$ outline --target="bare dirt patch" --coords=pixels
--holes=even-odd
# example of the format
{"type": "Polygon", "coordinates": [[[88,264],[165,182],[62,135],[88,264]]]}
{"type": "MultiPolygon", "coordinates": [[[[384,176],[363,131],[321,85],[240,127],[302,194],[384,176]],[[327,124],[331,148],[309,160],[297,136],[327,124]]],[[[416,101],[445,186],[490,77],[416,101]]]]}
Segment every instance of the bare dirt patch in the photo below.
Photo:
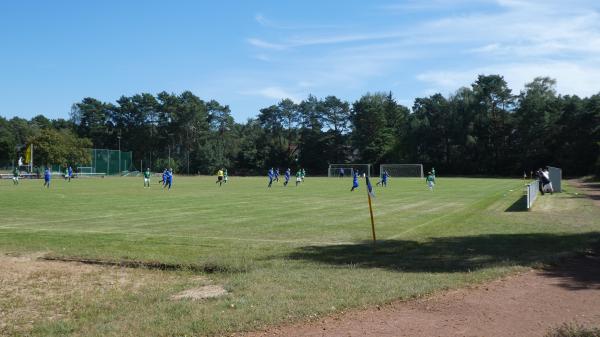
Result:
{"type": "Polygon", "coordinates": [[[227,291],[223,287],[219,285],[208,285],[197,288],[188,289],[179,293],[175,295],[171,296],[171,299],[176,300],[181,300],[185,299],[198,300],[210,298],[214,298],[226,295],[227,291]]]}

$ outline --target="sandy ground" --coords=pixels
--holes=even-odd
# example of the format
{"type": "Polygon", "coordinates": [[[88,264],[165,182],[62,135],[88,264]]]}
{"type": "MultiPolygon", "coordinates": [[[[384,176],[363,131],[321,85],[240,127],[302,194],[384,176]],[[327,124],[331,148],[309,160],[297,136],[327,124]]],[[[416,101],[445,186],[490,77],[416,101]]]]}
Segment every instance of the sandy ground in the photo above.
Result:
{"type": "MultiPolygon", "coordinates": [[[[586,255],[563,261],[560,266],[544,270],[534,270],[476,287],[448,292],[426,299],[395,303],[362,311],[356,311],[325,318],[318,321],[271,328],[267,330],[246,334],[246,337],[261,336],[404,336],[543,336],[549,331],[565,323],[575,323],[587,326],[600,327],[600,248],[586,255]]],[[[600,207],[600,183],[569,182],[578,187],[600,207]]]]}

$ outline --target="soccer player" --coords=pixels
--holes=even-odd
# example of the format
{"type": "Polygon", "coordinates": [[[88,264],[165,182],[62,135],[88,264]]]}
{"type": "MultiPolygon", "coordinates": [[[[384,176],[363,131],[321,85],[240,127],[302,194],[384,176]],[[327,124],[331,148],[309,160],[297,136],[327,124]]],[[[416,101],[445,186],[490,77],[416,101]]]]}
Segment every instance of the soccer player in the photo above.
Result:
{"type": "Polygon", "coordinates": [[[360,186],[359,185],[358,179],[359,177],[358,170],[354,172],[353,179],[353,185],[351,189],[351,191],[353,191],[360,186]]]}
{"type": "Polygon", "coordinates": [[[277,169],[276,167],[274,179],[277,183],[279,180],[280,172],[278,167],[277,169]]]}
{"type": "Polygon", "coordinates": [[[435,169],[433,166],[432,169],[430,173],[435,177],[436,175],[435,169]]]}
{"type": "Polygon", "coordinates": [[[272,184],[274,177],[274,171],[272,167],[268,172],[268,176],[269,180],[268,187],[269,189],[272,185],[272,184]]]}
{"type": "Polygon", "coordinates": [[[543,185],[544,192],[548,192],[551,194],[553,194],[553,188],[552,183],[550,179],[550,176],[548,168],[546,166],[542,172],[542,179],[544,186],[543,185]]]}
{"type": "Polygon", "coordinates": [[[168,173],[168,169],[166,168],[165,168],[162,174],[162,180],[159,182],[162,183],[163,187],[164,188],[166,184],[167,180],[168,173]]]}
{"type": "Polygon", "coordinates": [[[224,183],[227,183],[228,179],[228,172],[226,168],[224,171],[224,183]]]}
{"type": "Polygon", "coordinates": [[[296,174],[296,185],[297,187],[299,183],[302,182],[302,175],[301,170],[298,170],[296,174]]]}
{"type": "Polygon", "coordinates": [[[19,183],[19,176],[20,174],[18,166],[15,166],[13,172],[13,183],[14,185],[18,185],[19,183]]]}
{"type": "Polygon", "coordinates": [[[339,178],[344,178],[345,172],[344,173],[344,168],[340,168],[339,174],[339,178]]]}
{"type": "Polygon", "coordinates": [[[432,172],[428,172],[428,176],[426,178],[426,182],[431,192],[432,191],[433,191],[435,183],[435,177],[432,172]]]}
{"type": "Polygon", "coordinates": [[[289,167],[285,172],[284,177],[285,181],[284,182],[284,187],[285,185],[286,187],[289,182],[291,174],[291,171],[289,167]]]}
{"type": "Polygon", "coordinates": [[[48,188],[50,187],[51,175],[50,169],[47,167],[46,166],[44,173],[44,187],[48,188]]]}
{"type": "Polygon", "coordinates": [[[306,171],[303,169],[301,169],[301,175],[302,181],[303,183],[306,175],[306,171]]]}
{"type": "Polygon", "coordinates": [[[166,175],[165,178],[166,180],[163,187],[164,188],[168,186],[168,190],[170,190],[172,185],[173,177],[173,171],[171,167],[170,169],[166,171],[166,175]]]}
{"type": "Polygon", "coordinates": [[[381,177],[381,180],[375,185],[380,185],[384,187],[387,187],[387,180],[389,176],[388,172],[386,171],[384,171],[381,177]]]}
{"type": "Polygon", "coordinates": [[[144,188],[146,187],[150,188],[150,181],[151,173],[148,167],[144,173],[144,188]]]}
{"type": "Polygon", "coordinates": [[[17,166],[15,166],[15,169],[13,171],[13,185],[19,185],[19,176],[21,173],[19,171],[19,167],[17,166]]]}
{"type": "Polygon", "coordinates": [[[218,183],[221,187],[224,179],[224,170],[222,168],[218,170],[217,175],[217,179],[216,183],[218,183]]]}
{"type": "Polygon", "coordinates": [[[70,183],[73,174],[73,170],[71,166],[69,166],[67,170],[68,180],[70,183]]]}

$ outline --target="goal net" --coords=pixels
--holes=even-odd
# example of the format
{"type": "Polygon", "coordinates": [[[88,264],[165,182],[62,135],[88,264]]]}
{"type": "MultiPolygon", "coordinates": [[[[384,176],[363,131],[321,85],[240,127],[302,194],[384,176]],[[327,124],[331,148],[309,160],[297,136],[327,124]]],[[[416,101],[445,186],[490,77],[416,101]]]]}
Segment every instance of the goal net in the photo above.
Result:
{"type": "Polygon", "coordinates": [[[352,177],[357,170],[360,175],[364,174],[371,178],[371,164],[330,164],[328,170],[328,177],[352,177]]]}
{"type": "Polygon", "coordinates": [[[381,164],[379,174],[382,175],[384,171],[387,171],[390,177],[417,177],[424,178],[423,168],[423,164],[381,164]]]}
{"type": "Polygon", "coordinates": [[[77,169],[75,173],[75,177],[81,178],[94,177],[102,177],[102,178],[107,174],[103,172],[101,173],[96,173],[94,167],[77,167],[77,169]]]}

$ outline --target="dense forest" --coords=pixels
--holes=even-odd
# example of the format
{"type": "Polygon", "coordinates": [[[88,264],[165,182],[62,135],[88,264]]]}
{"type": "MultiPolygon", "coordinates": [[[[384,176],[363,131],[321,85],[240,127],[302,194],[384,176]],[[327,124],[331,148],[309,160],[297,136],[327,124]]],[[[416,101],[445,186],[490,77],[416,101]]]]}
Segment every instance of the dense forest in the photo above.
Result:
{"type": "Polygon", "coordinates": [[[533,79],[519,94],[513,93],[501,75],[480,75],[470,87],[464,87],[447,97],[440,94],[415,99],[412,109],[398,104],[391,93],[367,93],[351,104],[334,96],[322,98],[311,96],[300,102],[284,99],[274,105],[260,109],[257,116],[242,123],[235,122],[228,106],[214,100],[203,100],[189,91],[177,95],[165,92],[154,95],[145,93],[121,97],[114,104],[87,97],[73,105],[69,119],[50,120],[41,115],[28,120],[16,117],[9,120],[0,117],[0,164],[8,165],[23,152],[22,146],[31,142],[42,147],[38,153],[46,161],[74,161],[68,149],[87,147],[116,149],[119,145],[122,150],[133,152],[134,163],[142,162],[157,171],[164,168],[170,155],[175,172],[213,174],[218,167],[227,167],[231,174],[264,174],[268,167],[303,167],[311,174],[326,174],[328,163],[362,162],[377,165],[381,163],[422,163],[428,166],[434,165],[441,174],[518,175],[542,165],[551,164],[562,168],[567,176],[600,173],[600,93],[587,98],[558,95],[555,90],[555,80],[544,77],[533,79]],[[62,156],[53,156],[53,151],[44,151],[44,146],[53,146],[63,152],[62,156]]]}

